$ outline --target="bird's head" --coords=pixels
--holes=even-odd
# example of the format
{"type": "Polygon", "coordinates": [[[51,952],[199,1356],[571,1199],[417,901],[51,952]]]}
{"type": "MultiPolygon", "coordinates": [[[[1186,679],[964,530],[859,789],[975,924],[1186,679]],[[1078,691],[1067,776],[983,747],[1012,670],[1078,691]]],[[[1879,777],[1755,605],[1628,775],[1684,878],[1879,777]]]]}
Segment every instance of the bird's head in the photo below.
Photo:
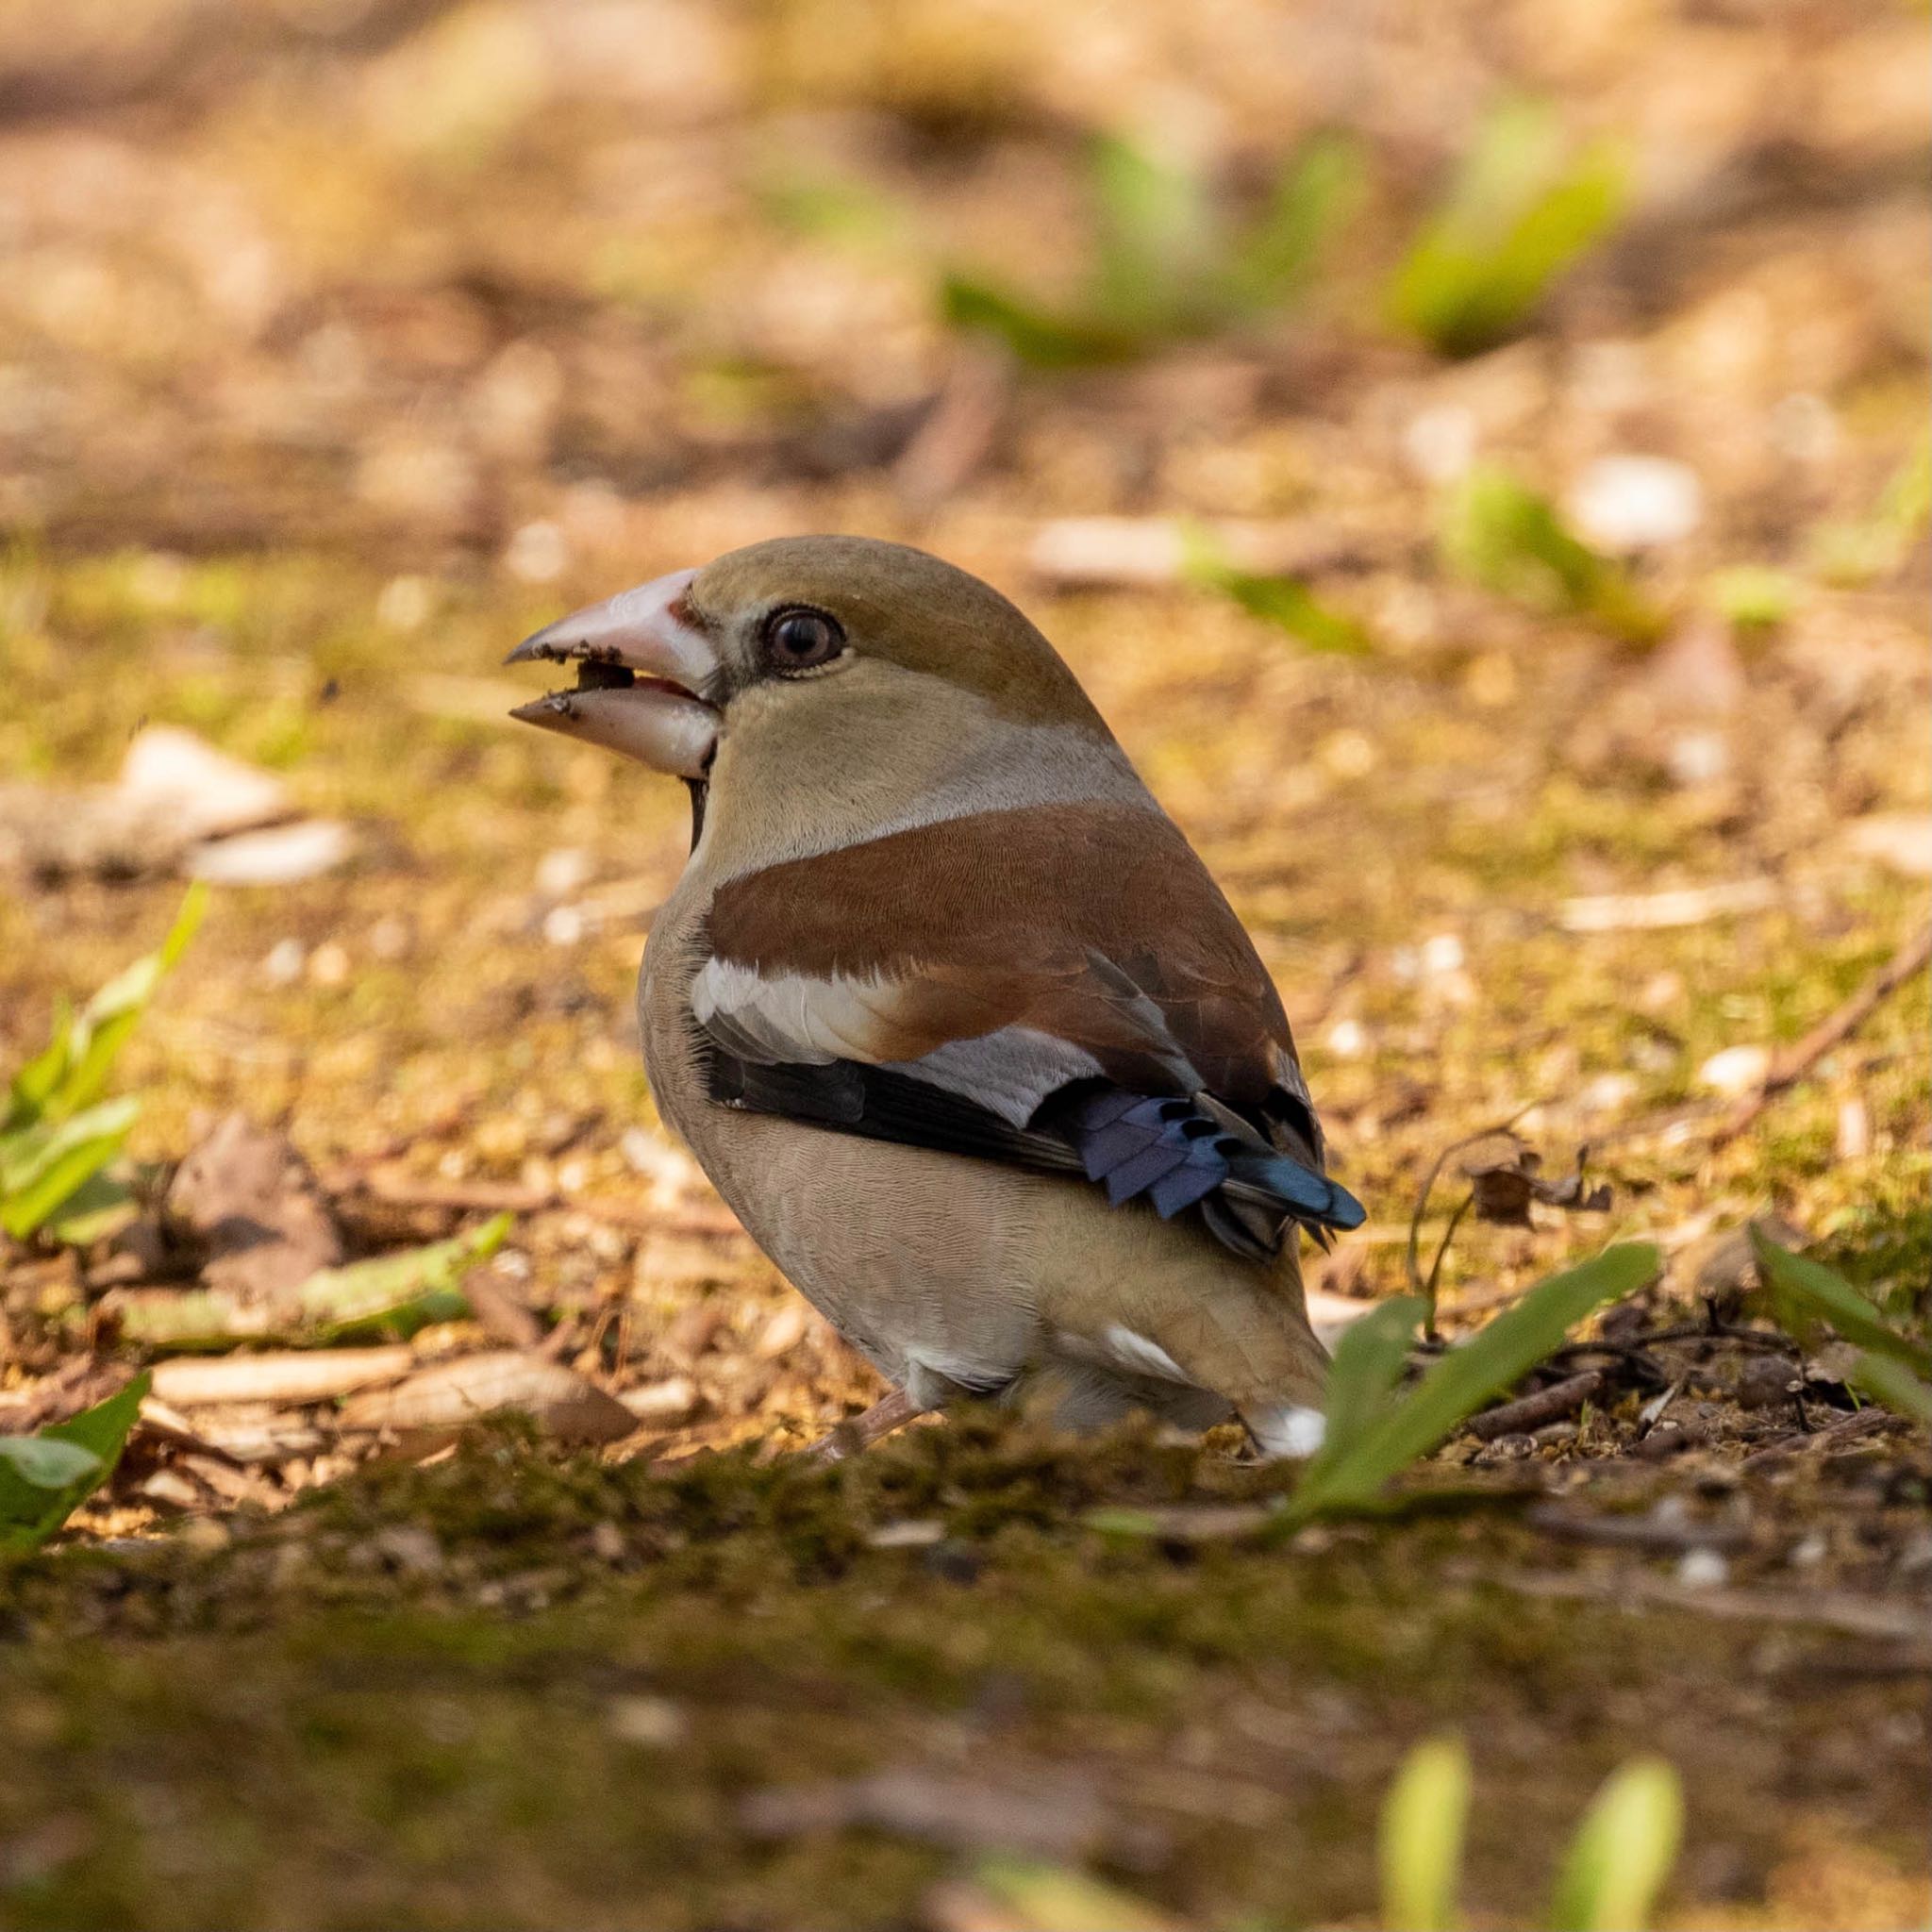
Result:
{"type": "Polygon", "coordinates": [[[578,666],[576,686],[518,708],[511,716],[577,741],[601,745],[711,791],[712,815],[728,814],[755,842],[803,849],[839,842],[918,812],[922,799],[964,783],[1000,785],[1036,763],[1121,758],[1100,717],[1045,638],[1012,604],[980,580],[924,552],[892,543],[841,535],[776,539],[730,552],[700,569],[675,572],[554,623],[518,645],[509,660],[571,660],[578,666]],[[793,826],[788,839],[776,827],[786,814],[793,826]]]}

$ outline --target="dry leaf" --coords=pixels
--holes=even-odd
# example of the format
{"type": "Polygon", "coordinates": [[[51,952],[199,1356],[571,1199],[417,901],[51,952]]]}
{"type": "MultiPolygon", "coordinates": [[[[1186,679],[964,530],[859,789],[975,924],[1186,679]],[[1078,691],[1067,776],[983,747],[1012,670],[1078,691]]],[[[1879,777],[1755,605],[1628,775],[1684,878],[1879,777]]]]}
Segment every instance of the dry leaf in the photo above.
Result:
{"type": "Polygon", "coordinates": [[[1474,1210],[1479,1219],[1504,1225],[1530,1226],[1529,1207],[1533,1201],[1570,1211],[1602,1212],[1610,1207],[1613,1193],[1607,1184],[1588,1189],[1583,1176],[1588,1149],[1580,1150],[1574,1173],[1554,1182],[1541,1179],[1541,1155],[1513,1135],[1507,1132],[1487,1137],[1463,1155],[1458,1165],[1471,1183],[1474,1210]]]}
{"type": "Polygon", "coordinates": [[[343,1257],[341,1241],[326,1200],[305,1159],[283,1134],[257,1125],[239,1110],[225,1117],[179,1164],[164,1206],[173,1228],[206,1253],[201,1280],[209,1291],[237,1297],[245,1306],[270,1307],[293,1291],[319,1270],[339,1265],[343,1257]]]}

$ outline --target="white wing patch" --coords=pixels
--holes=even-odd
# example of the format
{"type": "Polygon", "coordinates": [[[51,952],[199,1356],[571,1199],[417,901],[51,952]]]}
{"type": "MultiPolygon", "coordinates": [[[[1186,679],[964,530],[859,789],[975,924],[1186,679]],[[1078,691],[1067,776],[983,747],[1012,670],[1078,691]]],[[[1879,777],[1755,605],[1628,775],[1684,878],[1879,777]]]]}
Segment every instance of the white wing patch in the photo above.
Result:
{"type": "Polygon", "coordinates": [[[885,1067],[972,1101],[1016,1127],[1024,1126],[1045,1096],[1074,1080],[1100,1074],[1100,1063],[1085,1050],[1036,1028],[1011,1024],[978,1037],[947,1041],[915,1060],[890,1060],[893,1007],[909,982],[902,978],[772,974],[712,957],[692,981],[691,1008],[694,1017],[728,1053],[755,1063],[828,1064],[840,1058],[885,1067]]]}
{"type": "Polygon", "coordinates": [[[713,957],[699,971],[691,990],[693,1017],[740,1058],[769,1062],[825,1064],[843,1058],[876,1064],[896,982],[877,978],[824,977],[785,974],[770,974],[713,957]]]}
{"type": "Polygon", "coordinates": [[[1155,1341],[1122,1324],[1109,1324],[1097,1340],[1062,1329],[1055,1339],[1062,1354],[1099,1366],[1191,1387],[1196,1386],[1172,1357],[1155,1341]]]}

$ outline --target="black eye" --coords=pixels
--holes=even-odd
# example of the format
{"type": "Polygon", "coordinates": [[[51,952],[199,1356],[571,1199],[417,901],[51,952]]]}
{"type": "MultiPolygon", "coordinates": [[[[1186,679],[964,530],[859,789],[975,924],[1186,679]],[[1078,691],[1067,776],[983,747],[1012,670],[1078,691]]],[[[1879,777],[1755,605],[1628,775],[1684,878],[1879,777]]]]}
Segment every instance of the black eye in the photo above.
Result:
{"type": "Polygon", "coordinates": [[[808,670],[832,661],[844,647],[844,634],[837,621],[822,611],[801,607],[778,610],[766,620],[763,635],[765,656],[772,668],[781,674],[808,670]]]}

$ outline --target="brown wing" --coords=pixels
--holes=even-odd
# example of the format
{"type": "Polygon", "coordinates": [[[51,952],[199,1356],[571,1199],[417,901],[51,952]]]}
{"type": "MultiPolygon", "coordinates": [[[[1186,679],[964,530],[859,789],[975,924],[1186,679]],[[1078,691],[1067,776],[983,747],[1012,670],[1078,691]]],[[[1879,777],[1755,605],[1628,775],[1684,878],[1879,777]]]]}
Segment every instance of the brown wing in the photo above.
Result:
{"type": "Polygon", "coordinates": [[[1146,1092],[1202,1090],[1257,1121],[1280,1091],[1305,1100],[1286,1017],[1271,979],[1217,886],[1176,828],[1158,811],[1115,805],[1058,806],[975,814],[770,868],[723,886],[711,909],[708,934],[717,960],[772,980],[825,982],[867,988],[877,1024],[870,1058],[906,1063],[949,1044],[1017,1028],[1060,1041],[1091,1057],[1109,1077],[1146,1092]]]}

